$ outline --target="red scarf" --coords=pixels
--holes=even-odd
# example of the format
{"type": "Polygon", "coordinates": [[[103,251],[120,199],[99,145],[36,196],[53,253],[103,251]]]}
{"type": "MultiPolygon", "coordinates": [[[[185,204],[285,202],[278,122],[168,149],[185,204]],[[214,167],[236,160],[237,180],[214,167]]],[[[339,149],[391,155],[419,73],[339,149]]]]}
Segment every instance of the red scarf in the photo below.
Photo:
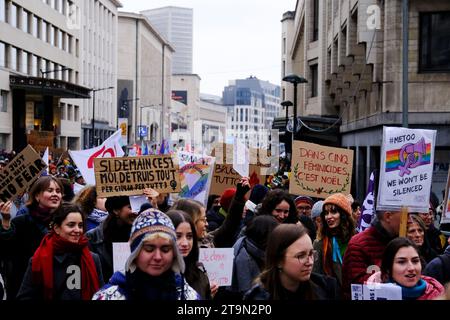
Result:
{"type": "Polygon", "coordinates": [[[91,300],[93,295],[99,290],[99,282],[96,267],[91,253],[88,247],[88,240],[83,234],[78,243],[71,242],[59,236],[53,231],[52,231],[44,237],[40,245],[34,254],[32,260],[32,279],[34,284],[42,284],[44,289],[44,300],[51,300],[53,297],[53,283],[54,279],[53,274],[53,260],[55,254],[71,252],[81,252],[81,294],[82,300],[91,300]]]}

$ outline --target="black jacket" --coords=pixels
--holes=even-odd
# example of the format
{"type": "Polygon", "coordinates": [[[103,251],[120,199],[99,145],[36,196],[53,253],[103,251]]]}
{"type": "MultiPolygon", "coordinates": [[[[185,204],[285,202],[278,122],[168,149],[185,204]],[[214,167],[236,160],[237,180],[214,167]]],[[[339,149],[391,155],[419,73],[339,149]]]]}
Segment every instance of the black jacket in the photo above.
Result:
{"type": "Polygon", "coordinates": [[[11,300],[15,298],[20,287],[30,258],[32,257],[35,251],[39,246],[43,238],[48,232],[48,227],[41,222],[32,217],[28,212],[12,219],[10,228],[7,231],[0,226],[0,257],[8,300],[11,300]]]}
{"type": "Polygon", "coordinates": [[[435,258],[427,264],[423,274],[434,278],[439,281],[443,286],[450,281],[450,246],[448,246],[443,254],[435,258]]]}
{"type": "MultiPolygon", "coordinates": [[[[316,300],[338,300],[339,298],[336,279],[326,276],[314,273],[312,273],[310,279],[311,285],[313,289],[316,296],[316,300]]],[[[244,300],[248,301],[261,300],[272,300],[270,294],[261,284],[257,284],[244,295],[244,300]]],[[[305,300],[303,297],[303,286],[300,286],[298,290],[294,293],[284,290],[285,300],[291,301],[296,301],[305,300]]]]}
{"type": "Polygon", "coordinates": [[[108,283],[109,280],[113,273],[113,268],[112,245],[104,241],[104,232],[103,234],[104,223],[101,223],[100,225],[86,233],[86,237],[88,238],[89,242],[89,246],[90,250],[98,255],[100,259],[103,279],[102,278],[103,283],[108,283]]]}
{"type": "MultiPolygon", "coordinates": [[[[74,265],[80,266],[80,254],[66,253],[65,254],[54,256],[53,262],[54,280],[54,300],[81,300],[81,289],[70,289],[67,285],[68,279],[73,273],[68,268],[74,265]]],[[[16,299],[19,300],[44,300],[43,291],[43,287],[34,285],[32,281],[32,260],[31,258],[21,286],[16,299]]],[[[101,267],[100,259],[98,255],[94,253],[91,253],[96,267],[100,288],[104,285],[101,267]]]]}

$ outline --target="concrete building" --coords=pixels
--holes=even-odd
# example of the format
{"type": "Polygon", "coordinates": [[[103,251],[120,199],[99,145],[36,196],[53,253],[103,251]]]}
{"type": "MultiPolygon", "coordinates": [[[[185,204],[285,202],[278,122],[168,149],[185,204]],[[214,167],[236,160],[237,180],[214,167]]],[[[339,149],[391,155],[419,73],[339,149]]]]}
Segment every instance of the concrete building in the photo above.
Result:
{"type": "MultiPolygon", "coordinates": [[[[293,14],[283,20],[284,66],[284,74],[299,74],[310,81],[305,85],[299,85],[298,100],[298,114],[302,117],[338,117],[341,145],[355,150],[353,193],[360,201],[364,196],[370,172],[379,166],[383,125],[402,126],[402,1],[356,0],[298,0],[293,14]]],[[[437,147],[435,155],[435,171],[433,177],[433,189],[437,196],[442,199],[441,191],[445,182],[449,160],[450,130],[448,126],[450,122],[450,26],[450,3],[445,0],[422,1],[409,0],[409,85],[409,127],[415,128],[437,129],[437,147]]],[[[282,88],[286,99],[293,99],[293,85],[285,82],[282,88]]],[[[328,133],[316,133],[323,137],[328,133]]]]}
{"type": "Polygon", "coordinates": [[[222,102],[212,98],[211,96],[203,96],[201,93],[200,98],[200,113],[202,136],[203,150],[209,155],[214,144],[218,142],[226,142],[227,124],[228,115],[227,112],[227,107],[223,106],[222,102]]]}
{"type": "Polygon", "coordinates": [[[147,142],[154,143],[168,137],[170,130],[170,110],[172,81],[171,76],[172,57],[174,50],[167,40],[158,32],[144,15],[133,13],[119,12],[118,25],[118,57],[117,98],[119,117],[127,122],[128,132],[128,144],[139,142],[147,142]],[[140,125],[148,128],[147,135],[139,137],[137,130],[140,125]]]}
{"type": "MultiPolygon", "coordinates": [[[[20,150],[29,143],[40,150],[48,146],[57,153],[67,149],[79,149],[90,144],[82,141],[83,136],[82,125],[91,127],[91,89],[100,87],[106,84],[111,85],[116,74],[116,39],[117,7],[121,6],[118,1],[106,0],[88,2],[75,0],[38,1],[0,0],[0,88],[1,92],[0,133],[0,148],[20,150]]],[[[97,113],[98,127],[104,126],[109,130],[99,130],[98,135],[102,139],[115,129],[115,102],[111,93],[97,94],[97,113]]]]}
{"type": "MultiPolygon", "coordinates": [[[[123,7],[118,0],[94,0],[92,1],[80,1],[81,24],[80,29],[80,59],[79,63],[80,73],[80,84],[92,89],[91,94],[91,99],[82,101],[81,108],[81,122],[83,141],[83,147],[100,144],[117,130],[117,104],[116,100],[117,92],[117,59],[118,45],[117,41],[118,35],[118,8],[123,7]]],[[[61,108],[67,108],[67,114],[70,118],[70,106],[74,101],[63,101],[61,108]]]]}
{"type": "Polygon", "coordinates": [[[176,7],[172,6],[168,6],[160,8],[142,11],[140,13],[146,16],[159,32],[161,34],[172,44],[175,50],[173,57],[172,74],[192,74],[193,70],[193,10],[189,8],[176,7]]]}
{"type": "Polygon", "coordinates": [[[233,80],[229,82],[229,86],[225,87],[223,93],[223,102],[225,106],[228,106],[228,110],[231,115],[231,121],[227,126],[233,136],[240,138],[248,142],[246,143],[253,147],[263,146],[268,141],[258,141],[264,137],[268,137],[268,132],[263,133],[263,130],[271,130],[274,119],[280,113],[280,87],[252,76],[248,77],[250,78],[233,80]]]}

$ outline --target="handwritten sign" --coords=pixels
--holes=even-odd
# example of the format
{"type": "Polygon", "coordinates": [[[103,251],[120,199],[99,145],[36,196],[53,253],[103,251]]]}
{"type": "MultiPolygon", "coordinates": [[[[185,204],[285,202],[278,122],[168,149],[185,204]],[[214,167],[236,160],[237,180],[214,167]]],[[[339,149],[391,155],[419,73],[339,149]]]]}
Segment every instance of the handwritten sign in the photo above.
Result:
{"type": "Polygon", "coordinates": [[[161,193],[180,192],[180,185],[178,169],[178,165],[170,155],[160,155],[158,156],[146,156],[134,157],[112,158],[94,158],[94,165],[96,184],[96,189],[99,197],[108,197],[120,195],[142,195],[145,188],[152,188],[161,193]]]}
{"type": "Polygon", "coordinates": [[[125,271],[125,267],[126,261],[130,255],[130,247],[128,242],[114,242],[112,243],[113,247],[113,270],[114,272],[121,271],[125,271]]]}
{"type": "Polygon", "coordinates": [[[46,169],[47,165],[41,158],[37,152],[29,145],[21,151],[18,155],[16,155],[0,173],[0,201],[5,202],[22,193],[38,179],[42,172],[46,169]]]}
{"type": "Polygon", "coordinates": [[[210,194],[214,194],[221,195],[227,188],[231,188],[236,187],[242,176],[234,170],[232,164],[215,164],[214,169],[213,177],[211,187],[210,194]]]}
{"type": "Polygon", "coordinates": [[[403,205],[408,207],[409,212],[428,212],[429,201],[432,179],[436,130],[411,129],[392,127],[384,127],[383,132],[378,199],[377,204],[377,210],[392,210],[399,211],[403,205]]]}
{"type": "Polygon", "coordinates": [[[289,191],[292,194],[309,196],[321,198],[325,198],[334,193],[339,193],[350,194],[353,162],[353,150],[323,146],[315,144],[299,141],[294,141],[293,147],[292,176],[290,180],[289,191]]]}
{"type": "Polygon", "coordinates": [[[179,168],[181,189],[177,197],[193,199],[201,202],[206,206],[212,179],[215,161],[215,157],[207,156],[185,152],[177,152],[180,169],[179,168]]]}
{"type": "Polygon", "coordinates": [[[208,275],[210,282],[214,282],[221,286],[230,286],[232,281],[232,273],[234,256],[234,252],[233,248],[200,248],[199,262],[203,263],[208,275]]]}

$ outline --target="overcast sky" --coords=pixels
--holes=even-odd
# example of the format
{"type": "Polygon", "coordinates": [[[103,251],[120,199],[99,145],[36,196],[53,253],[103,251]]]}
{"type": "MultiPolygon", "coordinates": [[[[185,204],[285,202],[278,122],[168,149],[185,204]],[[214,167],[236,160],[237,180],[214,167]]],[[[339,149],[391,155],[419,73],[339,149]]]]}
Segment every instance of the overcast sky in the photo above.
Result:
{"type": "Polygon", "coordinates": [[[278,85],[280,84],[281,62],[281,20],[283,12],[295,10],[296,0],[155,0],[119,0],[123,5],[120,11],[134,12],[167,6],[179,6],[193,9],[194,28],[193,33],[193,72],[201,76],[200,93],[215,94],[221,96],[224,86],[228,85],[228,80],[247,78],[251,75],[278,85]]]}

